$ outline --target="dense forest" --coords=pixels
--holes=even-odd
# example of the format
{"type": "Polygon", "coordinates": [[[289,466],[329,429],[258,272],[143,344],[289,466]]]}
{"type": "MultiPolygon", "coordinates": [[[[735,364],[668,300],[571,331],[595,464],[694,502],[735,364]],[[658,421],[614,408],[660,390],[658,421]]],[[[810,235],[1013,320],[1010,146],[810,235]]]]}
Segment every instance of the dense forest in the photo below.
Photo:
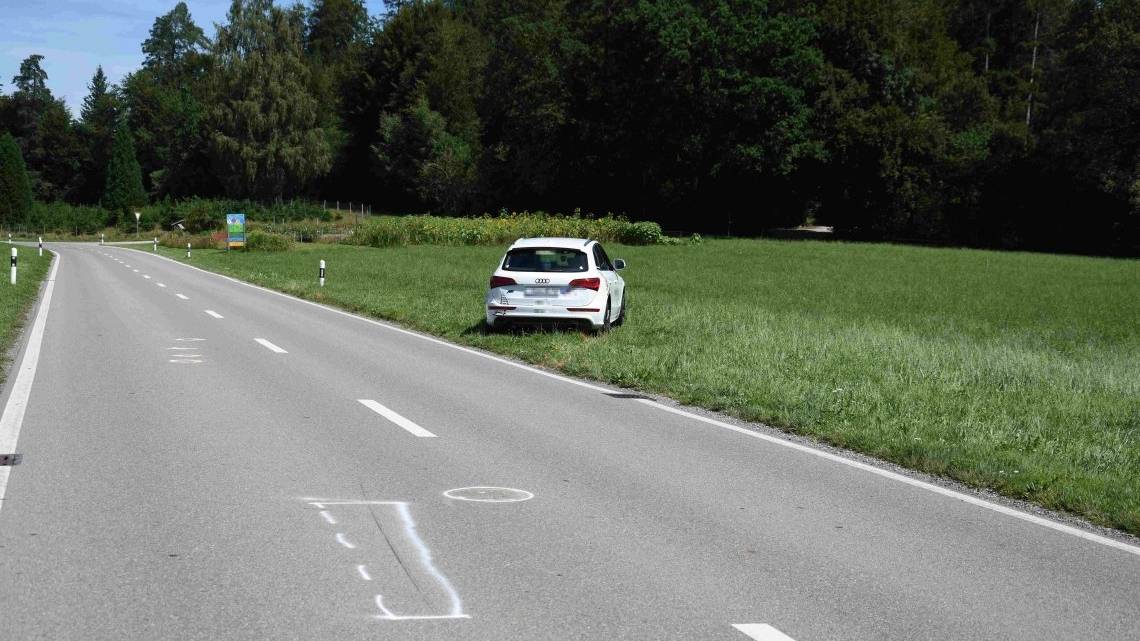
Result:
{"type": "MultiPolygon", "coordinates": [[[[40,56],[31,51],[0,96],[0,156],[21,156],[35,200],[93,204],[122,212],[134,204],[200,196],[268,200],[298,198],[366,201],[387,211],[463,214],[506,209],[619,214],[659,222],[667,230],[744,234],[811,221],[848,235],[994,246],[1136,254],[1140,248],[1140,2],[1131,0],[456,0],[386,2],[387,14],[369,17],[361,0],[316,0],[310,5],[278,6],[270,0],[234,0],[224,23],[208,35],[182,2],[156,20],[141,47],[146,61],[115,86],[97,69],[77,120],[50,91],[40,56]]],[[[0,207],[0,225],[19,221],[21,206],[0,207]]]]}

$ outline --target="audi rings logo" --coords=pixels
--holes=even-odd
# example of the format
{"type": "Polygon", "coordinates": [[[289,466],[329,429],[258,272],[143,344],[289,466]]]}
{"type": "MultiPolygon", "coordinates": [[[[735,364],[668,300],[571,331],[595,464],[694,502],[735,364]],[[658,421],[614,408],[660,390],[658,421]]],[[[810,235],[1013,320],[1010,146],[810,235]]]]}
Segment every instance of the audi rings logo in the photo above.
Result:
{"type": "Polygon", "coordinates": [[[550,279],[548,278],[539,278],[535,279],[535,284],[548,284],[550,283],[550,279]]]}

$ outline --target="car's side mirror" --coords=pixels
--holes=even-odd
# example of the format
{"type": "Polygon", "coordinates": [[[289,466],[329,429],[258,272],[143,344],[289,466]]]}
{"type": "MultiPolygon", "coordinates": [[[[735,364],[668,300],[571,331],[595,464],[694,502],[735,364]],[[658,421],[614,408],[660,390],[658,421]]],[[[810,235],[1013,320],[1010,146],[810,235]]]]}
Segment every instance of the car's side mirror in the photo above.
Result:
{"type": "Polygon", "coordinates": [[[615,270],[622,270],[626,268],[626,261],[622,259],[615,259],[614,264],[615,270]]]}

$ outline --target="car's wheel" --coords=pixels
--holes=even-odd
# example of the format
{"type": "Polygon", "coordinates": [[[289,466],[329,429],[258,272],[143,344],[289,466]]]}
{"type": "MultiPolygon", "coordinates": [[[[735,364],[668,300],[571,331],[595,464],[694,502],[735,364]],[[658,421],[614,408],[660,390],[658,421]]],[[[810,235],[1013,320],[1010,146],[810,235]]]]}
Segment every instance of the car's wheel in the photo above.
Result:
{"type": "Polygon", "coordinates": [[[607,305],[603,319],[603,323],[599,331],[603,333],[610,331],[612,327],[611,314],[611,304],[607,300],[607,305]]]}
{"type": "Polygon", "coordinates": [[[618,316],[615,320],[613,324],[617,326],[623,325],[627,315],[628,303],[628,291],[624,291],[620,311],[618,316]]]}

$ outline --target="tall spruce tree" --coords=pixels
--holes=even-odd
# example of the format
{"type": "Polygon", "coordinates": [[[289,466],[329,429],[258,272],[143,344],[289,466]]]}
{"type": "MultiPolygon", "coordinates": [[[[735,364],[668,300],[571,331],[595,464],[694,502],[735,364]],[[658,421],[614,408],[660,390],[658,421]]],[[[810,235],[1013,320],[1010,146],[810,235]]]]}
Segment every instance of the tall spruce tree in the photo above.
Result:
{"type": "Polygon", "coordinates": [[[24,222],[30,214],[32,203],[32,192],[24,160],[15,139],[9,134],[5,133],[0,138],[0,226],[10,227],[14,224],[24,222]]]}
{"type": "Polygon", "coordinates": [[[113,213],[112,224],[123,219],[132,208],[146,204],[146,193],[143,187],[140,167],[136,158],[133,140],[129,127],[125,122],[121,122],[115,131],[110,157],[106,170],[106,182],[102,205],[113,213]]]}
{"type": "Polygon", "coordinates": [[[109,84],[101,66],[98,66],[89,86],[89,93],[83,102],[79,130],[86,153],[81,170],[83,175],[81,187],[77,196],[81,202],[93,203],[98,201],[102,194],[106,182],[105,172],[114,135],[116,122],[120,108],[118,98],[109,84]]]}
{"type": "Polygon", "coordinates": [[[229,11],[227,23],[220,26],[214,48],[217,97],[208,117],[211,130],[210,150],[218,177],[232,196],[267,198],[291,196],[304,191],[309,183],[327,173],[331,165],[330,147],[324,131],[319,125],[319,104],[309,90],[309,70],[303,59],[304,12],[301,8],[284,9],[274,6],[271,0],[234,0],[229,11]]]}

